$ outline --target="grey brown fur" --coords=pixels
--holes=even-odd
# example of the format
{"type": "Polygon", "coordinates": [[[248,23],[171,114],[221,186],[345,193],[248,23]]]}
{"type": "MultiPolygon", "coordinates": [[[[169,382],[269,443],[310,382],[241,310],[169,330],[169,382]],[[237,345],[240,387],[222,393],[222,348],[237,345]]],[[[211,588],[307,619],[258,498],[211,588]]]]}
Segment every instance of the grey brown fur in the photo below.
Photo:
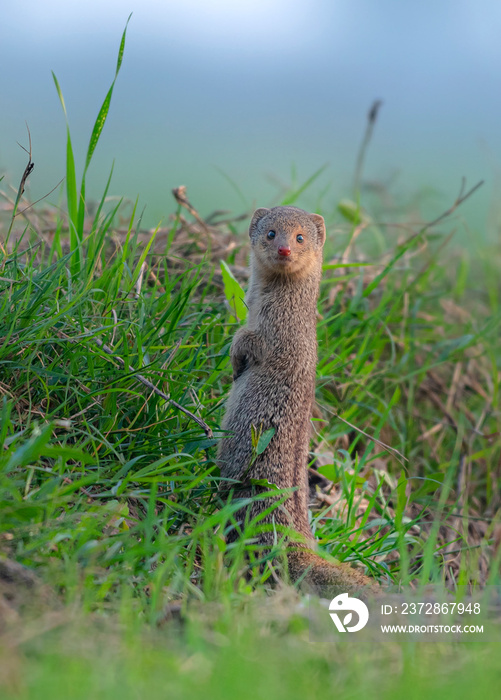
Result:
{"type": "MultiPolygon", "coordinates": [[[[222,475],[221,490],[235,488],[235,496],[244,498],[251,495],[250,479],[265,479],[283,489],[298,487],[284,502],[263,519],[269,530],[260,534],[260,544],[271,546],[280,530],[294,529],[298,537],[289,538],[288,557],[289,574],[293,582],[301,579],[306,586],[316,591],[351,590],[372,584],[369,579],[349,566],[331,564],[312,552],[315,543],[308,521],[308,495],[307,468],[317,360],[316,307],[322,268],[322,251],[325,238],[325,226],[323,217],[288,206],[257,210],[253,215],[249,231],[251,242],[251,278],[247,296],[248,314],[247,325],[235,334],[230,353],[234,376],[222,428],[229,434],[221,441],[218,458],[222,475]],[[252,453],[251,424],[257,429],[275,428],[275,433],[268,446],[249,468],[252,453]],[[269,231],[276,233],[272,239],[268,238],[269,231]]],[[[249,514],[252,519],[275,501],[271,497],[253,502],[249,514]]],[[[240,511],[236,517],[243,521],[246,512],[240,511]]]]}

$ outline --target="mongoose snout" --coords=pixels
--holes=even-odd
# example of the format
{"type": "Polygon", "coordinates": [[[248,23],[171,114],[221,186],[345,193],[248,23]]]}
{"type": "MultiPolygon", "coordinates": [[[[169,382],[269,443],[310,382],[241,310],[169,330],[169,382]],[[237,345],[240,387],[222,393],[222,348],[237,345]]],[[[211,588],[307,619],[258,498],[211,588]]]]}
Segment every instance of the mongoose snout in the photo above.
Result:
{"type": "Polygon", "coordinates": [[[291,250],[289,246],[279,246],[278,248],[278,252],[279,256],[290,256],[291,252],[291,250]]]}

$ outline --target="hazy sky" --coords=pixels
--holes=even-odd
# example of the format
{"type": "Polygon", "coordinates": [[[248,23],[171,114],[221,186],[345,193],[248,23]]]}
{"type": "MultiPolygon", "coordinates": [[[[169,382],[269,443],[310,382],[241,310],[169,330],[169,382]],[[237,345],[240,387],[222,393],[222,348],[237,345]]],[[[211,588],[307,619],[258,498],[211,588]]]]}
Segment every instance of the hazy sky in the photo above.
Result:
{"type": "Polygon", "coordinates": [[[112,191],[118,195],[139,196],[152,222],[173,210],[169,189],[180,184],[188,185],[190,196],[205,211],[273,203],[277,190],[271,178],[289,181],[292,163],[303,180],[324,163],[330,164],[322,177],[322,186],[331,181],[335,197],[349,194],[354,162],[368,108],[375,97],[385,100],[366,166],[366,178],[387,180],[395,176],[397,190],[407,193],[424,186],[444,193],[444,203],[455,194],[463,174],[471,184],[482,177],[488,181],[483,193],[463,211],[484,234],[487,208],[493,209],[499,196],[501,85],[501,3],[491,0],[308,0],[198,0],[166,1],[142,0],[72,3],[54,0],[11,2],[0,11],[0,51],[2,108],[0,112],[0,167],[15,183],[24,169],[24,156],[15,142],[26,143],[25,119],[32,130],[35,169],[31,185],[34,197],[53,186],[64,174],[64,122],[50,72],[55,70],[65,97],[78,160],[81,164],[93,121],[113,76],[118,45],[128,14],[132,11],[123,66],[116,87],[109,118],[90,173],[91,192],[98,195],[112,162],[116,160],[112,191]],[[241,189],[241,197],[222,174],[221,170],[241,189]]]}

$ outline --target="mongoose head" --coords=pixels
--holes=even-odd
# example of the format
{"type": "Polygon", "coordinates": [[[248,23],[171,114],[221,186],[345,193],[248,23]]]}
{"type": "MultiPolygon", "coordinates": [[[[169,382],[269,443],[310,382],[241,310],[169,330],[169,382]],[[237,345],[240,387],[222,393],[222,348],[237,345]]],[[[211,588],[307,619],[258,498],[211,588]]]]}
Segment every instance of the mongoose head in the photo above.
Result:
{"type": "Polygon", "coordinates": [[[321,266],[322,256],[322,250],[326,235],[324,219],[321,215],[311,214],[301,209],[290,206],[278,206],[270,209],[260,208],[254,212],[249,229],[252,249],[257,263],[263,271],[273,274],[297,275],[308,274],[313,268],[321,266]]]}

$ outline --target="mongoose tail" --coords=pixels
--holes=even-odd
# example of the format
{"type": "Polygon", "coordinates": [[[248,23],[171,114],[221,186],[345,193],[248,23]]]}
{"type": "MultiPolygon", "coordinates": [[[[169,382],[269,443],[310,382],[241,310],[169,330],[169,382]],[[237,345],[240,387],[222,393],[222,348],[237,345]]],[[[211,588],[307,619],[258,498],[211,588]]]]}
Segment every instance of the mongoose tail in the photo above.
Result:
{"type": "Polygon", "coordinates": [[[373,594],[380,590],[374,583],[374,581],[359,571],[346,564],[332,564],[311,551],[301,551],[295,550],[287,553],[290,580],[294,583],[300,581],[300,587],[306,591],[330,597],[346,592],[351,593],[362,590],[366,593],[373,594]]]}

